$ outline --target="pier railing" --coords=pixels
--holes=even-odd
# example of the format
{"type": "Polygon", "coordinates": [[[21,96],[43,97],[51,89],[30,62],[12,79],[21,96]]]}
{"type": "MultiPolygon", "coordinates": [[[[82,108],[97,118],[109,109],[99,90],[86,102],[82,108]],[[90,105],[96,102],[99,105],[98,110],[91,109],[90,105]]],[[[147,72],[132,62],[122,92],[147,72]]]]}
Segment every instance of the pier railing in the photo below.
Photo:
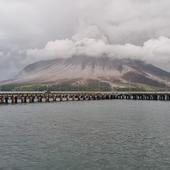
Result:
{"type": "Polygon", "coordinates": [[[30,92],[30,91],[21,92],[15,91],[17,92],[11,91],[13,92],[0,92],[0,104],[9,104],[28,103],[35,103],[52,102],[71,101],[78,101],[97,100],[151,100],[170,101],[170,92],[121,92],[88,92],[84,91],[78,92],[73,91],[75,92],[69,91],[71,92],[55,91],[48,92],[40,91],[34,91],[30,92]]]}

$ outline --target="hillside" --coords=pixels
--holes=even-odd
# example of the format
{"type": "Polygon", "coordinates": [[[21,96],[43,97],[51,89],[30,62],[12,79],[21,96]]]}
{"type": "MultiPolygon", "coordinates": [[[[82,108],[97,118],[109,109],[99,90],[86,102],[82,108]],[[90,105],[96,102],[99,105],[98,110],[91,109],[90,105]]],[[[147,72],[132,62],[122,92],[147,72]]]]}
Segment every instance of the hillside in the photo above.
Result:
{"type": "Polygon", "coordinates": [[[139,60],[125,59],[114,59],[106,57],[99,57],[76,56],[66,59],[60,59],[41,61],[31,64],[27,66],[12,80],[5,83],[8,84],[14,84],[18,86],[29,85],[45,86],[44,89],[48,85],[64,90],[63,87],[64,86],[70,89],[71,88],[77,89],[80,88],[84,89],[89,87],[89,85],[91,89],[98,89],[104,86],[109,90],[115,89],[118,90],[120,89],[127,90],[128,88],[141,90],[162,89],[170,86],[170,73],[163,70],[151,64],[148,64],[144,62],[139,60]]]}

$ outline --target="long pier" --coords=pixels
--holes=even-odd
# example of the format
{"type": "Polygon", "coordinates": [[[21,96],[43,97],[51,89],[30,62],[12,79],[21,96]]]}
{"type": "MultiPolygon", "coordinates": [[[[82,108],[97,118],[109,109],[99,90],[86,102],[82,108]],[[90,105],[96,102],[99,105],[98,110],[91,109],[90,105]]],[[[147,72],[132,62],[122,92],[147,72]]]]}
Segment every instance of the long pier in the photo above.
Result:
{"type": "Polygon", "coordinates": [[[57,91],[45,92],[37,91],[35,92],[0,92],[0,104],[10,104],[35,103],[52,102],[71,101],[79,101],[98,100],[141,100],[170,101],[170,92],[61,92],[57,91]]]}

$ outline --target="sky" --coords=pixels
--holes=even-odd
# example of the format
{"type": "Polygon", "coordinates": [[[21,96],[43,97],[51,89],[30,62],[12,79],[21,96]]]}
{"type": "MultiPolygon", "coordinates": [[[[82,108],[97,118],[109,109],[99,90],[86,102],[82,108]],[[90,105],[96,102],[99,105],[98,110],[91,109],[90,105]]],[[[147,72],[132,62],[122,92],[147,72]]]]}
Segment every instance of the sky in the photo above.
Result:
{"type": "Polygon", "coordinates": [[[86,55],[99,57],[105,55],[115,58],[126,58],[139,59],[155,65],[170,72],[170,0],[0,0],[0,80],[3,80],[11,78],[19,72],[24,67],[29,64],[37,61],[58,58],[66,58],[75,55],[86,55]]]}

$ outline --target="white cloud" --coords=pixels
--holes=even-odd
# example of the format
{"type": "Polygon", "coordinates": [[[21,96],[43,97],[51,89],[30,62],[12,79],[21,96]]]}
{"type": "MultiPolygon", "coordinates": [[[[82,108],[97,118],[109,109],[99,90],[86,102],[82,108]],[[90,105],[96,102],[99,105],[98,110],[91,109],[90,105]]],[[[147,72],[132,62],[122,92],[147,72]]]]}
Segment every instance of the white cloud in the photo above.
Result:
{"type": "Polygon", "coordinates": [[[38,60],[43,59],[58,58],[56,57],[60,58],[64,58],[63,57],[67,58],[72,56],[75,52],[75,44],[73,43],[74,42],[68,39],[64,39],[66,40],[60,40],[52,41],[48,42],[44,48],[40,49],[31,49],[27,51],[27,55],[32,57],[32,60],[38,60]]]}
{"type": "Polygon", "coordinates": [[[111,44],[102,39],[86,38],[85,38],[78,40],[73,40],[75,39],[70,40],[66,39],[67,40],[57,40],[53,42],[52,41],[47,43],[47,44],[44,48],[40,49],[31,49],[27,51],[28,57],[37,57],[36,60],[45,59],[50,59],[59,57],[60,58],[65,58],[70,57],[74,55],[82,55],[100,57],[104,55],[114,58],[128,58],[146,60],[144,61],[149,62],[157,65],[162,67],[168,67],[167,62],[169,65],[170,59],[170,39],[166,37],[160,37],[157,39],[151,39],[147,41],[141,46],[139,46],[131,44],[123,44],[125,45],[117,44],[111,44]]]}
{"type": "MultiPolygon", "coordinates": [[[[68,57],[74,54],[100,55],[107,54],[113,57],[130,57],[138,59],[143,59],[149,62],[154,63],[162,67],[170,70],[169,54],[170,20],[170,0],[68,0],[5,0],[0,0],[0,50],[4,54],[0,56],[0,64],[6,67],[0,67],[0,72],[8,72],[9,67],[14,71],[22,69],[25,65],[41,59],[49,59],[57,57],[68,57]]],[[[7,76],[0,75],[0,80],[4,77],[8,77],[13,76],[12,70],[7,76]]]]}

